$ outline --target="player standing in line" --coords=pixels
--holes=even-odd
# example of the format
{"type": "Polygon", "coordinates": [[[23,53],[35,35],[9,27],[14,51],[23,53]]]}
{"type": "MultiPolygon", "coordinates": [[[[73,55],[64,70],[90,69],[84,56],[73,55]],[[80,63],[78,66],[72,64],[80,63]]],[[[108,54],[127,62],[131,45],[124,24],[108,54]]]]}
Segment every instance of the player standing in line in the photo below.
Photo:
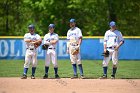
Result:
{"type": "Polygon", "coordinates": [[[75,46],[75,45],[79,47],[79,49],[82,42],[82,34],[81,30],[77,27],[76,28],[76,24],[75,19],[71,18],[73,19],[70,19],[70,28],[67,33],[67,41],[68,39],[67,46],[67,53],[69,53],[70,54],[70,58],[72,66],[73,66],[74,75],[75,76],[71,77],[71,79],[78,78],[77,69],[77,65],[78,65],[80,72],[81,78],[84,78],[83,71],[83,67],[82,66],[80,52],[78,54],[74,55],[71,54],[71,49],[70,47],[75,46]],[[72,40],[74,40],[78,43],[74,44],[70,44],[71,39],[72,40]]]}
{"type": "Polygon", "coordinates": [[[24,70],[23,75],[21,79],[26,79],[27,77],[27,72],[31,61],[32,63],[32,72],[31,79],[35,79],[35,74],[37,63],[37,50],[38,46],[42,43],[42,41],[41,37],[37,34],[35,32],[35,26],[32,24],[28,26],[29,32],[30,33],[26,33],[24,36],[24,40],[26,44],[26,52],[25,57],[24,70]]]}
{"type": "Polygon", "coordinates": [[[122,35],[120,31],[118,29],[117,31],[116,24],[114,21],[111,21],[109,24],[111,29],[107,31],[106,32],[104,38],[104,54],[107,50],[109,51],[109,55],[108,57],[104,57],[103,62],[103,73],[104,73],[102,77],[99,78],[101,79],[105,79],[107,78],[107,74],[108,64],[111,58],[112,58],[112,61],[113,65],[111,78],[114,79],[115,79],[115,75],[117,70],[118,58],[118,51],[120,47],[124,42],[123,36],[122,35]]]}
{"type": "Polygon", "coordinates": [[[49,45],[47,51],[46,49],[46,53],[45,68],[45,75],[43,76],[43,80],[44,79],[48,78],[48,73],[50,62],[51,60],[54,66],[55,76],[55,78],[59,78],[58,71],[57,57],[56,50],[55,49],[57,48],[55,48],[58,41],[59,41],[59,37],[58,34],[54,33],[55,25],[54,24],[50,24],[48,28],[49,28],[49,33],[47,33],[44,37],[44,44],[49,45]]]}

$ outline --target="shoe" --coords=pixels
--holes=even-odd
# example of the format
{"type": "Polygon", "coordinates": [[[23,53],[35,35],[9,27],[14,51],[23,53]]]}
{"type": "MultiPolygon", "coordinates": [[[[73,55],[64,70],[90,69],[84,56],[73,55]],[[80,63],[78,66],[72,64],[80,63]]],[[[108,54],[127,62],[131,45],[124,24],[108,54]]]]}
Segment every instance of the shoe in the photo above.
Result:
{"type": "Polygon", "coordinates": [[[80,79],[81,77],[81,79],[85,79],[84,75],[81,75],[80,79]]]}
{"type": "Polygon", "coordinates": [[[107,79],[107,75],[102,75],[104,76],[99,77],[99,79],[107,79]]]}
{"type": "Polygon", "coordinates": [[[43,79],[47,79],[48,78],[48,74],[45,74],[43,77],[43,79]]]}
{"type": "Polygon", "coordinates": [[[115,75],[111,75],[111,79],[115,79],[115,75]]]}
{"type": "Polygon", "coordinates": [[[71,79],[75,79],[78,78],[78,75],[75,75],[71,77],[71,79]]]}
{"type": "Polygon", "coordinates": [[[35,79],[35,76],[33,75],[31,75],[31,79],[35,79]]]}
{"type": "Polygon", "coordinates": [[[55,78],[60,78],[58,74],[55,74],[55,78]]]}
{"type": "Polygon", "coordinates": [[[27,75],[23,74],[24,75],[20,78],[23,79],[27,79],[27,75]]]}

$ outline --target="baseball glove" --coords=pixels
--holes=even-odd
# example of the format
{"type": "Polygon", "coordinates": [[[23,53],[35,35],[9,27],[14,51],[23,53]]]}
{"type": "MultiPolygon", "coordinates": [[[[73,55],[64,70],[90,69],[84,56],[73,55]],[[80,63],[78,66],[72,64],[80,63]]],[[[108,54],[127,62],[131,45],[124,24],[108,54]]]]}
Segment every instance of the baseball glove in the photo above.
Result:
{"type": "Polygon", "coordinates": [[[71,50],[71,54],[73,55],[77,55],[79,52],[79,47],[73,47],[71,50]]]}
{"type": "Polygon", "coordinates": [[[50,45],[43,44],[42,47],[43,50],[47,50],[49,46],[50,45]]]}
{"type": "Polygon", "coordinates": [[[36,42],[38,43],[34,43],[35,48],[39,47],[40,46],[42,42],[36,42]]]}
{"type": "Polygon", "coordinates": [[[109,57],[109,51],[107,49],[105,53],[104,51],[102,54],[102,56],[107,57],[109,57]]]}

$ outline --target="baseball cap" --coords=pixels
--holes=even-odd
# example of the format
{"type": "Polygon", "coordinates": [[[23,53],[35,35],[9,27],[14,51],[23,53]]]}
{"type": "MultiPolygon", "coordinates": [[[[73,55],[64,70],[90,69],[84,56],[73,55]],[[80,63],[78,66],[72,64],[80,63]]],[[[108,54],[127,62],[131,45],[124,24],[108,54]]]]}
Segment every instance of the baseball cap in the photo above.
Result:
{"type": "Polygon", "coordinates": [[[54,28],[56,26],[53,24],[49,24],[49,28],[54,28]]]}
{"type": "Polygon", "coordinates": [[[73,17],[71,20],[70,18],[70,23],[72,23],[76,21],[73,17]]]}
{"type": "Polygon", "coordinates": [[[112,21],[108,24],[112,27],[113,26],[116,26],[116,23],[113,21],[112,21]]]}
{"type": "Polygon", "coordinates": [[[27,27],[30,28],[34,28],[36,27],[32,24],[31,24],[27,27]]]}

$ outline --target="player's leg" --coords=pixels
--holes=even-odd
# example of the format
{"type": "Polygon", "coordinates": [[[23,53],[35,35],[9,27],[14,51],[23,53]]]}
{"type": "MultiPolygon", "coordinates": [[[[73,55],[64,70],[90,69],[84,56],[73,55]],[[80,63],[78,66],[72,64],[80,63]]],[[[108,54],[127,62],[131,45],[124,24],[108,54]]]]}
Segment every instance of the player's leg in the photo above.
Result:
{"type": "Polygon", "coordinates": [[[84,78],[83,67],[81,62],[81,58],[80,54],[81,53],[77,54],[77,62],[79,69],[82,80],[84,78]]]}
{"type": "Polygon", "coordinates": [[[37,53],[35,52],[32,56],[32,72],[31,79],[35,79],[35,74],[37,63],[37,53]]]}
{"type": "Polygon", "coordinates": [[[77,70],[77,66],[76,63],[77,59],[76,55],[74,55],[70,54],[70,58],[73,69],[73,73],[75,74],[71,77],[71,79],[76,78],[78,78],[77,70]]]}
{"type": "Polygon", "coordinates": [[[43,80],[44,79],[48,78],[48,74],[50,62],[50,56],[51,58],[50,54],[50,50],[47,50],[46,54],[45,63],[45,75],[43,76],[43,80]]]}
{"type": "Polygon", "coordinates": [[[55,50],[52,50],[51,53],[51,59],[54,66],[55,78],[59,78],[58,71],[57,56],[55,50]]]}
{"type": "Polygon", "coordinates": [[[114,79],[115,79],[115,75],[117,70],[118,58],[118,51],[114,51],[112,55],[112,63],[113,61],[112,73],[111,78],[114,79]]]}
{"type": "Polygon", "coordinates": [[[21,79],[26,79],[27,78],[27,74],[28,70],[31,60],[31,54],[30,56],[28,51],[27,49],[25,56],[25,60],[24,67],[23,75],[21,79]]]}
{"type": "Polygon", "coordinates": [[[107,77],[108,65],[109,62],[111,58],[112,54],[111,52],[109,56],[110,57],[104,57],[102,65],[103,65],[103,76],[99,77],[102,79],[108,78],[107,77]]]}
{"type": "Polygon", "coordinates": [[[71,79],[76,78],[78,78],[77,70],[77,66],[76,63],[77,59],[76,55],[72,55],[71,52],[71,50],[73,46],[70,45],[69,48],[70,59],[72,66],[74,75],[71,77],[71,79]]]}

